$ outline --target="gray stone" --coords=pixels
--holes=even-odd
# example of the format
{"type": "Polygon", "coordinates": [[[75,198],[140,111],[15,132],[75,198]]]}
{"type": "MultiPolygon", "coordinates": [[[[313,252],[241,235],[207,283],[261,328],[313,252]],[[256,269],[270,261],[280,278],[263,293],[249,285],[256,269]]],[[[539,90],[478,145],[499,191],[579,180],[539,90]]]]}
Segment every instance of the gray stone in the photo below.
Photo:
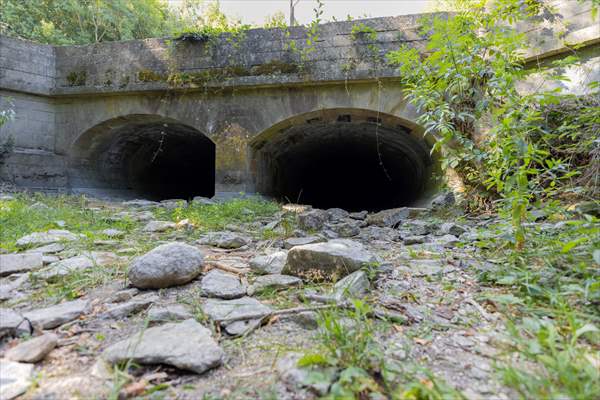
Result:
{"type": "Polygon", "coordinates": [[[452,222],[446,222],[448,223],[443,223],[440,227],[439,232],[443,235],[449,234],[454,236],[459,237],[464,233],[467,232],[467,228],[452,222]]]}
{"type": "Polygon", "coordinates": [[[334,291],[334,295],[337,299],[350,298],[360,298],[364,297],[369,293],[370,287],[370,282],[365,271],[358,270],[336,282],[333,289],[334,291]]]}
{"type": "Polygon", "coordinates": [[[0,308],[0,338],[7,336],[14,336],[16,333],[19,326],[24,320],[23,316],[11,309],[5,308],[0,308]]]}
{"type": "Polygon", "coordinates": [[[34,365],[31,364],[23,363],[0,359],[0,399],[5,400],[10,400],[15,398],[26,392],[31,384],[34,365]]]}
{"type": "Polygon", "coordinates": [[[120,290],[114,293],[109,297],[106,299],[107,303],[118,303],[130,300],[139,293],[139,289],[135,288],[129,288],[131,289],[126,289],[120,290]]]}
{"type": "Polygon", "coordinates": [[[407,245],[421,244],[426,242],[427,236],[421,235],[417,235],[415,236],[411,236],[403,237],[403,242],[406,246],[407,245]]]}
{"type": "Polygon", "coordinates": [[[134,286],[140,288],[163,288],[187,283],[194,279],[201,273],[203,264],[203,253],[198,249],[192,246],[182,243],[167,243],[157,247],[145,254],[135,259],[130,266],[128,275],[129,279],[134,286]]]}
{"type": "Polygon", "coordinates": [[[433,224],[426,221],[420,220],[408,220],[403,223],[401,227],[402,231],[407,232],[414,236],[426,235],[432,232],[434,228],[433,224]]]}
{"type": "Polygon", "coordinates": [[[327,213],[330,221],[339,222],[337,221],[342,221],[349,217],[349,212],[340,208],[331,208],[326,210],[327,213]]]}
{"type": "Polygon", "coordinates": [[[48,353],[49,353],[57,346],[58,338],[54,333],[46,333],[44,334],[22,342],[7,351],[5,357],[13,361],[31,363],[35,363],[44,359],[48,353]]]}
{"type": "Polygon", "coordinates": [[[37,202],[28,207],[30,210],[37,211],[47,211],[51,208],[45,204],[40,202],[37,202]]]}
{"type": "Polygon", "coordinates": [[[313,311],[304,311],[306,312],[295,313],[281,316],[281,321],[284,322],[288,321],[292,322],[296,324],[300,327],[304,329],[312,330],[318,328],[319,315],[313,311]]]}
{"type": "Polygon", "coordinates": [[[213,205],[218,203],[208,198],[200,196],[197,196],[193,198],[191,204],[194,205],[198,206],[201,205],[213,205]]]}
{"type": "Polygon", "coordinates": [[[288,238],[284,240],[284,249],[290,249],[296,246],[304,245],[323,242],[326,240],[322,237],[316,236],[309,236],[305,237],[296,237],[288,238]]]}
{"type": "Polygon", "coordinates": [[[54,243],[46,245],[27,250],[25,253],[32,253],[51,254],[58,253],[64,250],[65,248],[64,244],[58,243],[54,243]]]}
{"type": "Polygon", "coordinates": [[[142,199],[136,199],[134,200],[126,201],[122,203],[125,206],[129,207],[150,208],[158,206],[159,204],[158,202],[142,199]]]}
{"type": "Polygon", "coordinates": [[[282,273],[297,276],[318,279],[336,280],[353,272],[368,264],[378,262],[378,258],[367,250],[361,243],[346,239],[337,239],[324,243],[320,243],[294,247],[289,251],[287,262],[282,273]]]}
{"type": "Polygon", "coordinates": [[[436,243],[442,245],[447,248],[452,248],[457,246],[460,242],[460,240],[455,236],[454,235],[446,234],[436,239],[436,243]]]}
{"type": "Polygon", "coordinates": [[[337,373],[336,368],[331,367],[325,368],[313,366],[309,367],[299,367],[298,363],[302,355],[297,353],[288,353],[277,361],[276,366],[276,370],[280,379],[288,389],[294,392],[303,389],[309,389],[321,395],[327,394],[329,388],[333,382],[337,373]],[[319,381],[312,379],[312,371],[318,372],[320,377],[319,381]]]}
{"type": "Polygon", "coordinates": [[[25,236],[17,240],[16,245],[19,247],[24,247],[44,245],[53,243],[57,242],[68,241],[73,241],[77,240],[81,237],[68,231],[64,230],[50,230],[46,232],[35,232],[25,236]]]}
{"type": "Polygon", "coordinates": [[[166,199],[168,200],[163,200],[160,202],[160,206],[167,209],[168,210],[173,210],[177,208],[184,208],[188,206],[188,204],[186,200],[180,199],[166,199]]]}
{"type": "Polygon", "coordinates": [[[274,253],[266,255],[257,256],[250,260],[249,265],[253,272],[264,274],[277,274],[281,273],[287,259],[287,251],[279,251],[274,253]]]}
{"type": "Polygon", "coordinates": [[[349,214],[349,217],[356,220],[361,220],[361,221],[366,219],[368,215],[368,212],[366,211],[361,211],[359,212],[354,212],[349,214]]]}
{"type": "Polygon", "coordinates": [[[294,286],[298,286],[302,284],[302,279],[293,276],[278,274],[272,274],[270,275],[264,275],[256,278],[254,282],[248,287],[248,295],[252,295],[267,289],[282,289],[294,286]]]}
{"type": "Polygon", "coordinates": [[[298,226],[302,229],[308,231],[317,231],[322,229],[324,225],[329,219],[329,215],[326,211],[317,209],[313,209],[305,212],[300,213],[297,217],[298,221],[298,226]]]}
{"type": "Polygon", "coordinates": [[[29,274],[24,273],[19,275],[15,274],[4,280],[2,284],[0,284],[0,301],[7,300],[15,297],[13,292],[21,288],[29,279],[29,274]]]}
{"type": "Polygon", "coordinates": [[[394,241],[398,239],[400,235],[398,231],[394,229],[385,227],[369,226],[364,229],[362,229],[360,235],[359,233],[359,238],[367,242],[379,241],[388,242],[394,241]]]}
{"type": "Polygon", "coordinates": [[[10,254],[0,255],[0,277],[7,276],[16,273],[30,271],[43,267],[43,258],[42,253],[23,253],[21,254],[10,254]]]}
{"type": "Polygon", "coordinates": [[[97,252],[90,252],[53,263],[39,272],[37,275],[42,278],[48,280],[53,280],[57,278],[65,276],[76,271],[82,271],[96,267],[101,267],[113,265],[119,263],[122,259],[115,254],[110,252],[97,252]]]}
{"type": "Polygon", "coordinates": [[[442,208],[449,207],[455,204],[455,196],[453,192],[449,191],[442,193],[438,195],[432,200],[431,205],[434,208],[442,208]]]}
{"type": "Polygon", "coordinates": [[[61,260],[59,256],[53,255],[44,255],[42,256],[43,264],[44,266],[59,262],[61,260]]]}
{"type": "Polygon", "coordinates": [[[216,297],[224,299],[232,299],[245,296],[247,288],[240,282],[240,280],[238,276],[228,273],[218,269],[213,269],[206,274],[202,279],[200,286],[203,294],[210,297],[216,297]]]}
{"type": "Polygon", "coordinates": [[[189,319],[193,317],[187,306],[180,304],[171,304],[167,305],[155,305],[150,308],[148,312],[148,317],[150,321],[155,322],[166,322],[171,321],[184,320],[189,319]]]}
{"type": "Polygon", "coordinates": [[[221,248],[232,249],[239,248],[248,244],[251,242],[251,239],[245,236],[238,233],[230,232],[216,232],[208,234],[200,240],[200,243],[221,248]]]}
{"type": "Polygon", "coordinates": [[[125,236],[125,232],[122,231],[117,229],[106,229],[100,232],[102,233],[102,234],[110,238],[121,238],[125,236]]]}
{"type": "Polygon", "coordinates": [[[203,312],[213,320],[218,321],[228,334],[235,336],[241,335],[254,328],[261,323],[262,318],[271,312],[271,308],[262,304],[258,300],[248,297],[231,300],[224,300],[208,299],[202,306],[203,312]],[[227,322],[228,319],[236,319],[239,318],[246,318],[248,319],[232,322],[227,322]]]}
{"type": "Polygon", "coordinates": [[[65,302],[57,305],[25,312],[23,315],[32,323],[32,325],[44,330],[48,329],[52,329],[78,318],[85,312],[88,306],[88,302],[85,300],[73,300],[75,301],[65,302]]]}
{"type": "Polygon", "coordinates": [[[359,223],[355,222],[340,222],[342,223],[331,224],[327,224],[327,228],[335,233],[339,237],[343,238],[347,238],[357,236],[360,232],[360,228],[359,223]]]}
{"type": "Polygon", "coordinates": [[[161,221],[156,220],[148,222],[142,229],[145,232],[164,232],[168,230],[176,228],[176,223],[169,221],[161,221]]]}
{"type": "Polygon", "coordinates": [[[404,220],[410,217],[410,210],[405,207],[392,209],[384,210],[367,216],[366,220],[369,225],[373,225],[381,227],[395,227],[399,224],[404,220]]]}
{"type": "Polygon", "coordinates": [[[152,293],[137,296],[125,303],[109,304],[106,311],[101,316],[102,318],[113,319],[121,319],[149,308],[154,303],[159,301],[159,297],[152,293]]]}
{"type": "Polygon", "coordinates": [[[222,364],[224,353],[212,336],[210,331],[193,319],[189,319],[182,322],[168,323],[155,327],[149,328],[133,335],[129,338],[112,345],[103,352],[102,357],[110,363],[118,363],[129,360],[136,363],[144,365],[164,364],[201,374],[222,364]]]}

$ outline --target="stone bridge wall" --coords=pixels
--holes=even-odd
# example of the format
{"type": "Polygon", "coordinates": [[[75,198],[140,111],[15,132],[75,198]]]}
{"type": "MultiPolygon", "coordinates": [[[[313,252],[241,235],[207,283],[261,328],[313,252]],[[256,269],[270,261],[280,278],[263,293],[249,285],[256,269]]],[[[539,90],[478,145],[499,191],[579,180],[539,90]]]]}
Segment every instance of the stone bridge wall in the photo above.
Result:
{"type": "MultiPolygon", "coordinates": [[[[419,15],[323,24],[312,52],[305,46],[306,28],[251,30],[239,35],[227,35],[200,42],[176,42],[160,39],[107,43],[85,46],[46,46],[0,36],[0,102],[12,97],[17,118],[0,129],[0,145],[9,137],[14,137],[14,151],[0,164],[0,178],[25,187],[55,189],[86,187],[95,157],[90,151],[112,141],[111,133],[127,123],[145,119],[182,124],[210,138],[216,145],[216,190],[256,190],[257,155],[263,143],[293,125],[347,117],[358,123],[386,120],[392,126],[400,126],[415,137],[420,137],[420,128],[414,124],[416,113],[405,101],[394,70],[385,64],[373,61],[401,45],[409,45],[421,49],[426,41],[419,34],[419,15]],[[376,38],[367,33],[351,34],[354,26],[369,26],[376,38]]],[[[573,21],[566,29],[566,40],[586,46],[587,63],[593,73],[585,72],[585,80],[598,79],[598,43],[600,34],[597,22],[591,19],[589,5],[571,1],[558,3],[565,19],[573,21]]],[[[550,30],[542,29],[528,33],[537,38],[539,44],[528,57],[532,63],[567,53],[564,45],[550,40],[550,30]]]]}

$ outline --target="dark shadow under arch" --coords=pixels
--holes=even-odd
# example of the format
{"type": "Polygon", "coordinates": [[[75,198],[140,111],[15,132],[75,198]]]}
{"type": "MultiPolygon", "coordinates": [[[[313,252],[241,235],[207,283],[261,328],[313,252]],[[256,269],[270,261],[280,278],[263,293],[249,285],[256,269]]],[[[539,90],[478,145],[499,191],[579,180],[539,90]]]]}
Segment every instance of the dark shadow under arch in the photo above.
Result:
{"type": "Polygon", "coordinates": [[[303,115],[281,122],[257,137],[252,143],[255,184],[259,192],[282,200],[307,204],[321,208],[338,207],[353,211],[364,210],[372,211],[402,206],[414,205],[432,185],[432,172],[435,162],[430,155],[430,147],[423,138],[420,128],[412,123],[390,115],[362,109],[330,109],[303,115]]]}
{"type": "Polygon", "coordinates": [[[69,165],[70,188],[79,191],[161,200],[172,198],[182,198],[187,199],[197,196],[213,197],[215,182],[215,144],[207,137],[196,129],[172,119],[155,115],[130,115],[110,120],[95,126],[81,135],[72,146],[69,165]]]}

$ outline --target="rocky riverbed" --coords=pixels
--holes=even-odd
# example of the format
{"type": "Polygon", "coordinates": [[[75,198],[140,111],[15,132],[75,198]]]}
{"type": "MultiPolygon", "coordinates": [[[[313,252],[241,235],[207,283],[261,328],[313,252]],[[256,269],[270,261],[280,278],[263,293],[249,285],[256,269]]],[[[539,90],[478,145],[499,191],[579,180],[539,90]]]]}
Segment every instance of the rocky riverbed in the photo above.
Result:
{"type": "MultiPolygon", "coordinates": [[[[429,209],[401,208],[372,213],[314,209],[309,206],[284,205],[271,215],[245,218],[243,222],[215,231],[173,215],[192,207],[220,207],[211,200],[201,198],[189,203],[182,200],[116,202],[88,200],[84,207],[105,221],[129,221],[128,229],[104,228],[91,236],[58,221],[52,228],[30,232],[16,239],[13,248],[0,253],[0,391],[2,399],[132,398],[223,399],[312,399],[328,393],[341,372],[332,367],[299,367],[298,358],[322,348],[323,312],[337,317],[353,331],[352,311],[357,307],[354,298],[368,305],[374,343],[378,346],[381,363],[396,371],[398,384],[412,380],[433,391],[439,381],[470,399],[511,399],[515,395],[498,381],[493,364],[501,357],[505,329],[504,320],[491,301],[484,301],[477,274],[496,267],[491,260],[484,260],[479,254],[483,239],[503,233],[490,230],[495,221],[489,217],[466,218],[453,208],[451,196],[440,196],[429,209]]],[[[2,195],[3,206],[9,207],[12,195],[2,195]]],[[[28,204],[43,214],[45,203],[28,204]]],[[[252,215],[251,208],[240,212],[252,215]]]]}

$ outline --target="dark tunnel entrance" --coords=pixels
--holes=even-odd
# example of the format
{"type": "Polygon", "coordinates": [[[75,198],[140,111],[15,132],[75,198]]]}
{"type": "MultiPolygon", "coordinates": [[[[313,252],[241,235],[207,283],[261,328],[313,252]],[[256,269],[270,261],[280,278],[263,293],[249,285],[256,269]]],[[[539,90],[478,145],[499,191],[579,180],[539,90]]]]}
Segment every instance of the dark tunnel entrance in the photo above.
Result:
{"type": "Polygon", "coordinates": [[[72,163],[70,183],[73,188],[80,190],[156,200],[179,198],[188,199],[198,196],[210,197],[214,196],[215,178],[215,144],[200,132],[193,128],[170,120],[151,116],[134,116],[113,121],[109,125],[103,124],[87,132],[77,142],[75,152],[76,157],[72,163]]]}
{"type": "Polygon", "coordinates": [[[258,144],[256,173],[258,190],[262,193],[290,202],[308,204],[320,208],[338,207],[351,211],[367,210],[374,211],[390,208],[413,205],[422,198],[430,183],[432,164],[428,146],[425,141],[412,136],[410,128],[396,124],[386,124],[381,118],[365,115],[359,116],[339,114],[333,118],[322,117],[305,120],[279,131],[270,138],[258,144]]]}

